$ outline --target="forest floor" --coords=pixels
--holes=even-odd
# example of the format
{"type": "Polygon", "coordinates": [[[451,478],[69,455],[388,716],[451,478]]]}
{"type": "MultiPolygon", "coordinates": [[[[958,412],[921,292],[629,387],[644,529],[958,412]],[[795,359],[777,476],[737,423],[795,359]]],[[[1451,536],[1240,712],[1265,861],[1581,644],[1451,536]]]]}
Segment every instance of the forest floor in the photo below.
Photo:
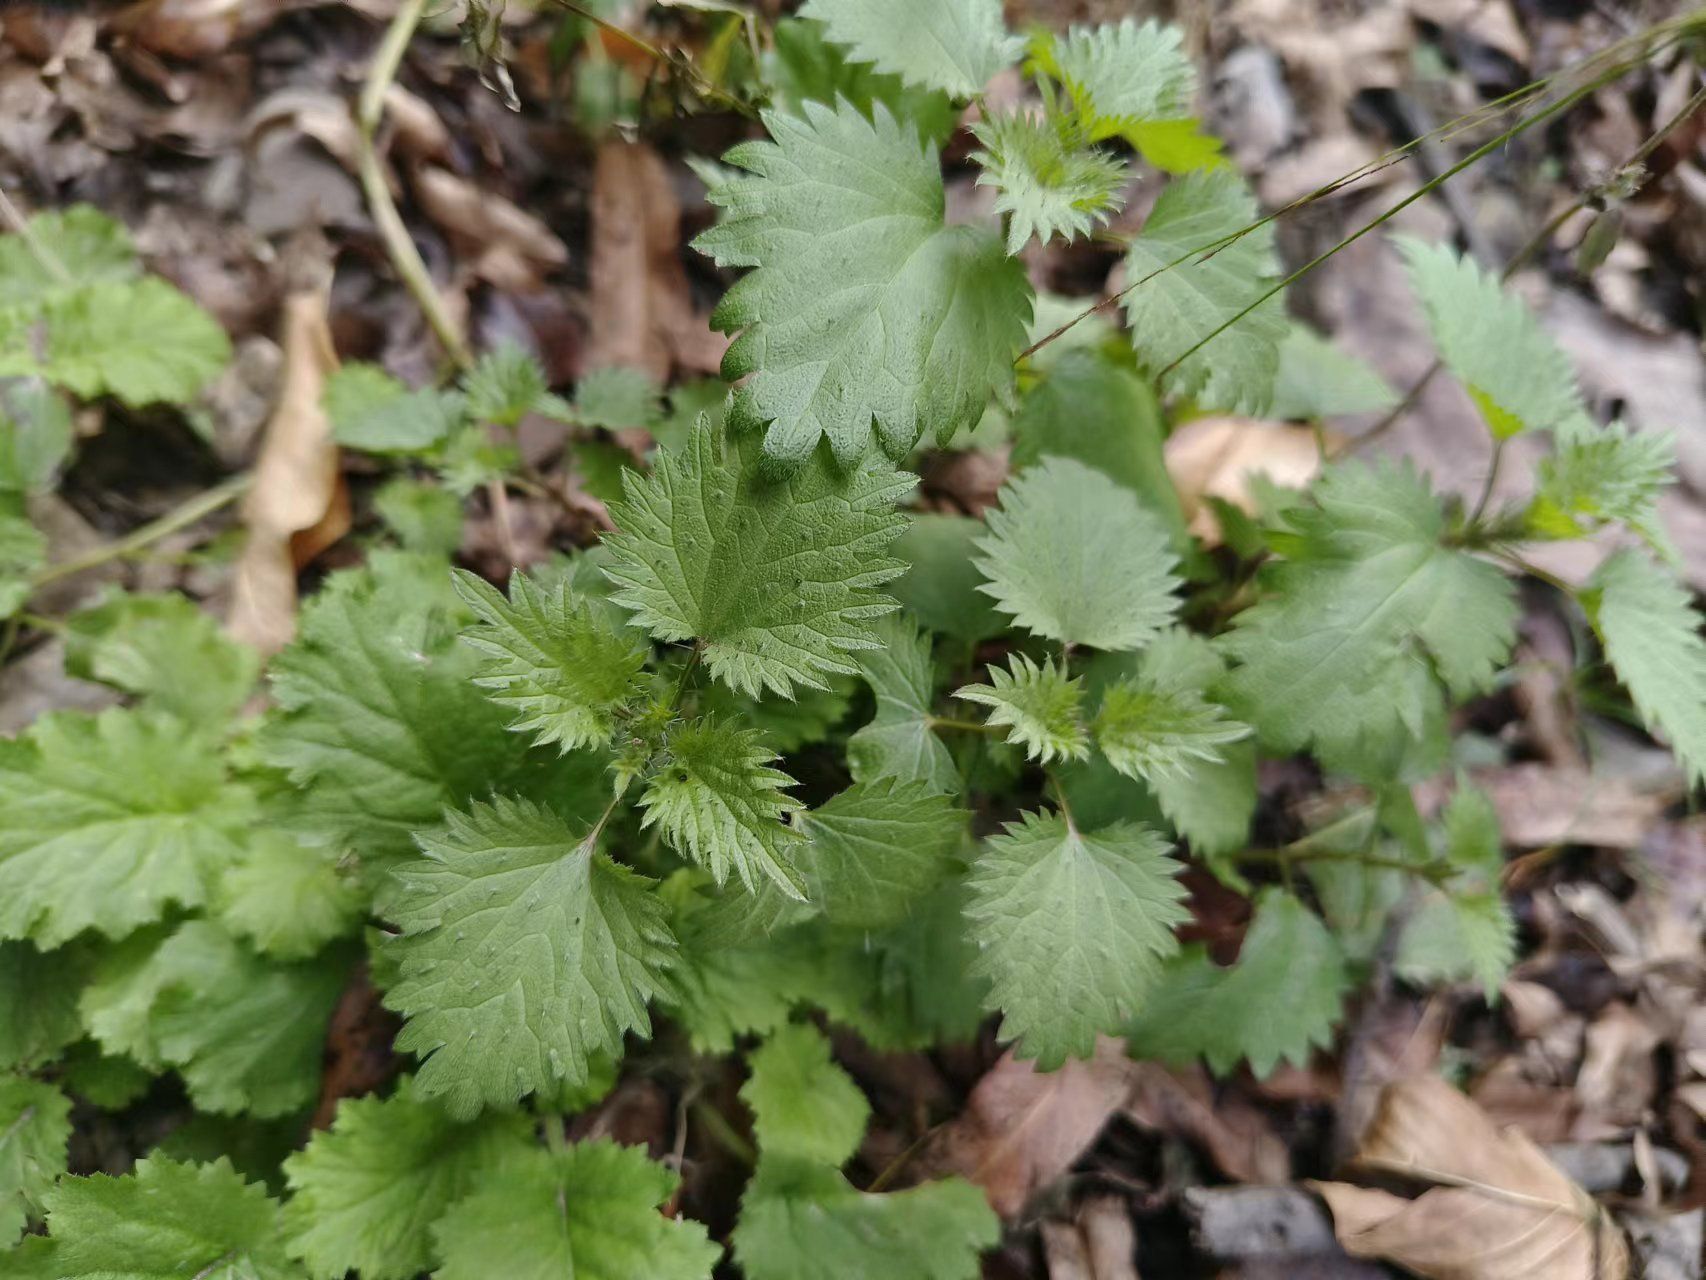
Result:
{"type": "MultiPolygon", "coordinates": [[[[1468,988],[1423,997],[1382,975],[1357,1003],[1335,1050],[1261,1080],[1168,1070],[1111,1053],[1043,1079],[984,1041],[950,1053],[881,1055],[838,1033],[836,1051],[878,1108],[862,1159],[873,1175],[897,1157],[974,1176],[1016,1225],[986,1265],[990,1277],[1369,1277],[1396,1273],[1344,1255],[1304,1180],[1332,1175],[1389,1080],[1441,1067],[1476,1105],[1431,1119],[1452,1144],[1498,1144],[1503,1125],[1526,1133],[1633,1231],[1651,1277],[1698,1276],[1706,1196],[1706,817],[1684,811],[1685,781],[1669,755],[1583,704],[1564,679],[1583,640],[1551,589],[1527,582],[1516,679],[1460,717],[1512,854],[1505,881],[1520,925],[1520,958],[1495,1006],[1468,988]]],[[[0,189],[24,212],[88,201],[130,225],[146,262],[210,309],[232,336],[237,358],[195,411],[87,415],[78,464],[35,514],[57,562],[102,545],[253,465],[279,427],[274,405],[320,344],[420,384],[438,375],[442,349],[395,273],[360,186],[354,102],[393,0],[146,0],[124,9],[0,8],[0,189]]],[[[471,66],[447,13],[413,43],[387,101],[384,172],[455,323],[479,351],[509,339],[537,353],[559,388],[608,365],[638,368],[666,388],[715,377],[726,341],[706,321],[727,280],[686,244],[713,216],[688,158],[714,158],[753,128],[674,64],[550,9],[504,17],[507,70],[471,66]]],[[[1665,6],[1562,0],[1231,0],[1176,8],[1203,73],[1205,113],[1267,208],[1284,206],[1389,150],[1665,15],[1665,6]]],[[[1576,252],[1592,213],[1565,218],[1512,280],[1569,354],[1596,409],[1675,432],[1682,476],[1662,510],[1695,587],[1706,590],[1706,112],[1654,149],[1611,255],[1585,272],[1576,252]]],[[[1698,66],[1682,57],[1630,73],[1410,208],[1396,225],[1502,266],[1558,211],[1607,178],[1700,87],[1698,66]]],[[[628,431],[568,453],[543,420],[522,426],[527,459],[567,495],[472,503],[458,558],[492,578],[597,538],[628,431]]],[[[147,558],[63,578],[32,607],[63,614],[108,581],[189,592],[266,649],[289,638],[297,595],[289,580],[255,597],[234,548],[244,520],[233,508],[183,529],[147,558]]],[[[1293,309],[1406,391],[1426,374],[1430,352],[1393,248],[1371,235],[1328,260],[1293,290],[1293,309]]],[[[374,478],[370,463],[346,453],[339,472],[316,479],[277,461],[256,474],[298,513],[270,531],[306,586],[361,557],[374,478]]],[[[1484,431],[1460,388],[1435,378],[1370,447],[1412,459],[1473,501],[1489,468],[1484,431]]],[[[1308,260],[1461,156],[1477,139],[1443,141],[1280,220],[1287,266],[1308,260]]],[[[0,733],[14,733],[47,709],[98,706],[108,691],[64,677],[58,641],[33,633],[0,671],[0,733]]],[[[1223,492],[1253,460],[1300,480],[1316,455],[1251,457],[1248,425],[1230,420],[1172,458],[1186,498],[1223,492]]],[[[920,491],[927,507],[976,515],[992,501],[1008,467],[1000,446],[930,455],[920,491]]],[[[1117,247],[1097,241],[1030,249],[1025,264],[1037,285],[1090,302],[1119,288],[1117,247]]],[[[653,1079],[625,1078],[585,1126],[669,1154],[674,1102],[653,1079]]],[[[717,5],[604,5],[612,21],[702,62],[716,55],[717,5]]],[[[329,1097],[393,1071],[382,1013],[345,1007],[328,1053],[329,1097]]],[[[1235,949],[1249,904],[1203,881],[1194,899],[1197,935],[1235,949]]],[[[1140,7],[1111,0],[1008,0],[1009,23],[1105,20],[1140,7]]],[[[1264,812],[1293,820],[1319,799],[1315,774],[1274,765],[1263,773],[1264,812]]],[[[989,205],[966,171],[964,131],[949,145],[950,206],[967,218],[989,205]]],[[[686,1194],[716,1204],[714,1149],[689,1173],[686,1194]]],[[[1507,459],[1494,494],[1520,491],[1529,468],[1520,447],[1507,459]]],[[[1139,226],[1155,191],[1137,181],[1116,231],[1139,226]]],[[[1541,567],[1574,581],[1592,564],[1555,558],[1541,567]]],[[[87,1141],[75,1152],[86,1170],[112,1156],[87,1141]]]]}

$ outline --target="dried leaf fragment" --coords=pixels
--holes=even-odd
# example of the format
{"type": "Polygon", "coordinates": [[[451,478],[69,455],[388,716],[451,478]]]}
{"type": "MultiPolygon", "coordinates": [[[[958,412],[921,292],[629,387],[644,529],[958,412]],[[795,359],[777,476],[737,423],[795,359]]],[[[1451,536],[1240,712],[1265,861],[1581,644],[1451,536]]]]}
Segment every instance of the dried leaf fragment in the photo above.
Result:
{"type": "Polygon", "coordinates": [[[1219,522],[1208,499],[1220,499],[1252,514],[1259,508],[1250,478],[1258,474],[1283,487],[1306,487],[1320,468],[1322,451],[1311,428],[1236,417],[1210,417],[1193,420],[1175,431],[1164,444],[1164,457],[1168,471],[1178,491],[1192,533],[1213,545],[1220,541],[1219,522]]]}
{"type": "Polygon", "coordinates": [[[1421,1077],[1389,1085],[1355,1159],[1368,1170],[1412,1179],[1430,1188],[1411,1201],[1385,1191],[1342,1183],[1311,1183],[1329,1204],[1338,1241],[1353,1255],[1386,1259],[1430,1280],[1626,1280],[1630,1258],[1622,1235],[1608,1216],[1519,1130],[1499,1131],[1473,1102],[1437,1077],[1421,1077]]]}

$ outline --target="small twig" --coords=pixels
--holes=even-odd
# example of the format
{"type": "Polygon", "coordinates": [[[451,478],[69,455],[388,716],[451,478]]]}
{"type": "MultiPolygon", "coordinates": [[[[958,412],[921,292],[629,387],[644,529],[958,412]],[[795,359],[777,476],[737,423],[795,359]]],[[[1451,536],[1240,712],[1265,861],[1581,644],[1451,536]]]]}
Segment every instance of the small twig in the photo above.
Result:
{"type": "Polygon", "coordinates": [[[357,107],[357,171],[368,205],[395,271],[415,300],[449,359],[462,369],[472,365],[472,356],[460,331],[444,307],[443,301],[390,193],[375,141],[383,115],[385,96],[397,74],[408,43],[422,17],[427,0],[402,0],[370,67],[357,107]]]}
{"type": "Polygon", "coordinates": [[[500,547],[512,571],[518,567],[522,558],[513,527],[512,511],[504,480],[498,476],[487,481],[486,488],[496,527],[500,547]]]}
{"type": "Polygon", "coordinates": [[[97,547],[81,555],[44,568],[31,578],[32,588],[99,566],[113,560],[133,556],[154,543],[193,524],[236,500],[249,489],[253,480],[252,473],[239,473],[190,499],[173,510],[120,538],[97,547]]]}
{"type": "Polygon", "coordinates": [[[1476,503],[1467,521],[1470,526],[1478,526],[1492,498],[1505,454],[1508,441],[1507,437],[1499,436],[1494,443],[1487,472],[1476,503]]]}

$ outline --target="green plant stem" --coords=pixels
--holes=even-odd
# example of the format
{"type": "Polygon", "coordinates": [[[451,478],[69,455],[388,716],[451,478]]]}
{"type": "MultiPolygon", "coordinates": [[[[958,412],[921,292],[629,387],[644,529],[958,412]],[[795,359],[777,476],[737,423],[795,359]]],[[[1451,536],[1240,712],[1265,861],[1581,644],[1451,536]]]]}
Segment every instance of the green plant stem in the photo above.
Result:
{"type": "Polygon", "coordinates": [[[376,135],[383,116],[385,96],[397,74],[406,49],[425,11],[427,0],[402,0],[370,66],[357,106],[357,173],[370,210],[397,275],[415,299],[448,358],[464,370],[472,364],[472,355],[461,332],[450,317],[392,197],[376,145],[376,135]]]}
{"type": "Polygon", "coordinates": [[[1449,878],[1456,870],[1445,863],[1414,863],[1369,852],[1332,850],[1312,850],[1306,847],[1285,846],[1280,848],[1247,850],[1234,856],[1235,861],[1279,866],[1282,870],[1298,863],[1328,861],[1360,864],[1373,868],[1395,870],[1415,875],[1437,885],[1449,878]]]}
{"type": "Polygon", "coordinates": [[[1476,503],[1468,519],[1468,524],[1472,527],[1479,525],[1490,503],[1507,449],[1508,439],[1500,435],[1494,442],[1486,475],[1476,503]]]}
{"type": "Polygon", "coordinates": [[[693,1102],[691,1109],[692,1116],[723,1149],[749,1168],[756,1167],[758,1159],[756,1150],[730,1123],[717,1109],[703,1100],[693,1102]]]}
{"type": "Polygon", "coordinates": [[[133,556],[154,543],[193,524],[233,502],[248,490],[253,480],[252,474],[244,472],[233,476],[196,496],[173,510],[126,535],[73,558],[46,567],[31,578],[32,589],[115,560],[133,556]]]}
{"type": "Polygon", "coordinates": [[[1001,727],[948,717],[929,716],[927,722],[930,728],[981,734],[993,734],[1001,731],[1001,727]]]}

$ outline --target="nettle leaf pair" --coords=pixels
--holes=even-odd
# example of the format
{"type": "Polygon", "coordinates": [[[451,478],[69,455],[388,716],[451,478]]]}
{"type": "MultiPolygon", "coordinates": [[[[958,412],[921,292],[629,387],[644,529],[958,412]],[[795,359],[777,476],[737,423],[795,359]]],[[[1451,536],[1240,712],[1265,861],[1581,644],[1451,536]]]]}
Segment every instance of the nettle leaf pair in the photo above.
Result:
{"type": "MultiPolygon", "coordinates": [[[[1175,28],[1129,22],[1040,40],[1031,60],[1044,91],[1044,110],[991,116],[973,127],[982,147],[975,157],[1009,224],[1005,242],[977,227],[948,224],[937,149],[880,101],[799,101],[793,111],[763,114],[770,141],[740,145],[725,158],[738,171],[711,186],[723,219],[695,243],[724,266],[753,268],[728,293],[712,320],[736,336],[724,362],[725,377],[743,379],[732,408],[736,424],[763,426],[770,457],[797,466],[823,438],[845,466],[864,456],[874,431],[884,450],[900,458],[931,428],[939,442],[976,423],[992,396],[1011,395],[1014,358],[1025,341],[1033,295],[1015,255],[1031,239],[1082,235],[1117,209],[1126,163],[1101,143],[1121,138],[1164,168],[1191,169],[1214,163],[1216,153],[1189,116],[1195,79],[1175,28]]],[[[1005,32],[996,0],[932,0],[914,5],[810,3],[801,11],[853,57],[918,88],[968,99],[1019,56],[1023,43],[1005,32]]],[[[1135,269],[1243,227],[1254,207],[1234,176],[1220,170],[1169,189],[1131,263],[1135,269]]],[[[1180,267],[1169,284],[1197,334],[1254,296],[1272,256],[1259,233],[1207,262],[1180,267]]],[[[1133,326],[1138,349],[1159,368],[1176,348],[1181,329],[1153,332],[1133,326]]],[[[1278,323],[1264,317],[1242,327],[1260,335],[1270,358],[1278,323]]],[[[1182,376],[1205,381],[1193,365],[1182,376]]]]}

